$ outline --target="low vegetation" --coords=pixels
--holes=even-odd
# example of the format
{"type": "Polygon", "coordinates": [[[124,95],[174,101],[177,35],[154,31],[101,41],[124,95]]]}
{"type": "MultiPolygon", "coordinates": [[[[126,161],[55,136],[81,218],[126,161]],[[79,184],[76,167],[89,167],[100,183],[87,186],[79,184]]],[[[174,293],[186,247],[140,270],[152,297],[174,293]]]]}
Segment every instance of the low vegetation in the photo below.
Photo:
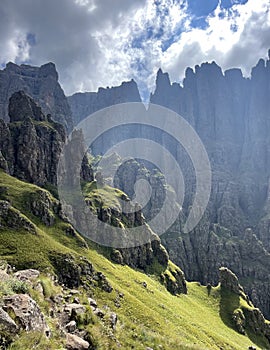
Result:
{"type": "MultiPolygon", "coordinates": [[[[0,258],[6,261],[17,269],[36,268],[42,272],[40,279],[43,289],[42,297],[34,291],[29,290],[26,284],[17,285],[12,279],[0,283],[0,298],[7,293],[29,292],[34,299],[36,299],[45,315],[52,333],[50,340],[40,334],[34,332],[21,334],[9,348],[19,350],[32,349],[63,349],[63,340],[54,319],[50,314],[50,299],[61,292],[60,287],[49,277],[55,273],[52,256],[56,257],[60,254],[70,254],[77,259],[83,257],[92,263],[96,271],[102,272],[114,289],[111,294],[94,285],[85,288],[79,287],[81,295],[80,300],[86,305],[89,296],[95,299],[102,310],[110,310],[118,315],[116,330],[111,329],[106,318],[99,320],[89,308],[86,316],[76,318],[78,327],[87,329],[95,348],[101,350],[117,350],[120,343],[122,349],[144,350],[149,347],[155,350],[188,349],[209,349],[244,350],[253,344],[262,349],[266,349],[268,344],[263,336],[256,336],[250,329],[245,335],[238,332],[232,320],[233,313],[238,309],[243,310],[248,307],[241,298],[236,299],[233,294],[223,294],[219,286],[208,288],[195,282],[187,283],[188,295],[173,295],[161,284],[156,272],[161,267],[157,264],[147,274],[129,267],[114,263],[107,259],[100,249],[77,234],[69,235],[66,230],[69,224],[65,223],[55,214],[54,223],[49,227],[39,218],[31,213],[27,204],[27,198],[40,189],[36,186],[20,181],[0,171],[1,199],[10,201],[11,205],[27,217],[36,226],[36,234],[0,225],[0,258]]],[[[115,205],[115,198],[122,195],[121,191],[106,187],[101,190],[94,188],[94,183],[84,185],[90,199],[101,199],[111,205],[115,205]]],[[[173,273],[179,268],[170,262],[168,269],[161,272],[164,278],[173,279],[173,273]]]]}

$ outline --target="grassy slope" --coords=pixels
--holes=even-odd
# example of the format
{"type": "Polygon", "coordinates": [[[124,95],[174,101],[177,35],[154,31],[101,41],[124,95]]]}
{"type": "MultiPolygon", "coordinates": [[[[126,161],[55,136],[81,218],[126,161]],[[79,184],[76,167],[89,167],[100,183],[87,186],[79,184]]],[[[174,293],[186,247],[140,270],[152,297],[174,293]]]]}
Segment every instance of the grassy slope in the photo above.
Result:
{"type": "MultiPolygon", "coordinates": [[[[115,335],[122,345],[122,349],[144,349],[148,346],[154,349],[240,349],[246,349],[253,343],[248,337],[238,334],[231,326],[231,316],[225,311],[231,308],[231,297],[221,299],[221,294],[218,287],[212,289],[209,297],[206,288],[195,283],[188,283],[188,295],[173,296],[153,277],[134,270],[128,267],[114,264],[108,260],[95,249],[90,246],[89,250],[81,246],[79,238],[75,239],[64,235],[63,230],[67,225],[58,220],[53,227],[48,228],[28,213],[25,201],[28,195],[36,191],[38,187],[20,181],[0,172],[0,184],[8,188],[8,197],[11,201],[12,205],[30,218],[38,226],[38,235],[0,228],[0,256],[20,268],[26,267],[51,268],[47,253],[54,251],[68,252],[70,251],[85,255],[93,263],[96,269],[103,272],[114,287],[114,291],[110,294],[103,292],[99,289],[95,290],[97,302],[100,306],[107,305],[118,314],[119,320],[115,335]],[[115,301],[118,297],[118,291],[124,293],[124,299],[119,299],[121,308],[115,307],[115,301]],[[143,287],[142,282],[147,282],[147,288],[143,287]]],[[[105,335],[101,340],[99,349],[118,349],[116,342],[105,335]]],[[[251,338],[264,349],[263,339],[251,338]]]]}

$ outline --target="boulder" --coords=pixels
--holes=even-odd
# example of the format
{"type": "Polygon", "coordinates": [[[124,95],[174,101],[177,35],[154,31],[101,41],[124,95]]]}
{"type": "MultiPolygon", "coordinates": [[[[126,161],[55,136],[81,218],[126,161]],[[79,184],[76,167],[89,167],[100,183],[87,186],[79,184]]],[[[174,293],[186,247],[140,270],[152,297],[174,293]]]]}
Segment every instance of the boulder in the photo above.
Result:
{"type": "Polygon", "coordinates": [[[11,318],[7,312],[5,312],[1,307],[0,309],[0,332],[2,331],[7,332],[11,334],[16,333],[18,330],[18,328],[16,324],[12,318],[11,318]]]}
{"type": "Polygon", "coordinates": [[[27,294],[15,294],[15,295],[4,297],[4,310],[9,313],[13,316],[14,314],[15,321],[18,327],[24,330],[29,331],[34,331],[43,332],[49,335],[49,329],[44,316],[36,302],[27,294]]]}
{"type": "Polygon", "coordinates": [[[88,298],[88,300],[89,304],[93,311],[94,310],[97,308],[97,303],[94,299],[90,298],[88,298]]]}
{"type": "Polygon", "coordinates": [[[38,270],[32,269],[29,269],[25,270],[21,270],[14,273],[14,277],[15,277],[19,280],[25,282],[29,281],[33,281],[37,279],[40,275],[40,272],[38,270]]]}
{"type": "Polygon", "coordinates": [[[67,324],[66,323],[65,329],[66,329],[68,333],[73,333],[76,329],[77,328],[76,321],[73,320],[71,321],[67,324]]]}
{"type": "Polygon", "coordinates": [[[88,349],[90,344],[86,341],[76,335],[68,333],[66,336],[66,349],[69,350],[84,350],[88,349]]]}
{"type": "Polygon", "coordinates": [[[66,312],[70,314],[68,315],[72,315],[76,316],[82,314],[86,312],[86,307],[80,304],[74,303],[72,303],[70,304],[65,305],[64,310],[66,312]]]}

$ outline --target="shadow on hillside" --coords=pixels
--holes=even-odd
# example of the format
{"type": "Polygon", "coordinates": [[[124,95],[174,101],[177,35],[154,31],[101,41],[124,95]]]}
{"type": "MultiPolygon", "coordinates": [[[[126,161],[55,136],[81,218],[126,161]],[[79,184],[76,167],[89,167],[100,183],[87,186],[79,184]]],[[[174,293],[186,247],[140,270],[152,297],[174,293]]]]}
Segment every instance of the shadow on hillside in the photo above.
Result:
{"type": "MultiPolygon", "coordinates": [[[[232,317],[234,311],[240,307],[240,296],[227,290],[221,289],[220,294],[221,295],[219,313],[222,320],[226,326],[231,328],[237,332],[238,332],[237,328],[233,322],[232,317]]],[[[262,349],[269,349],[269,344],[263,336],[255,334],[248,329],[246,329],[246,335],[250,340],[251,344],[250,345],[254,344],[255,345],[262,349]]]]}
{"type": "Polygon", "coordinates": [[[234,293],[228,291],[221,288],[220,294],[221,294],[220,304],[220,308],[219,313],[221,318],[225,325],[237,331],[233,323],[232,316],[235,309],[239,308],[240,302],[240,296],[234,293]]]}

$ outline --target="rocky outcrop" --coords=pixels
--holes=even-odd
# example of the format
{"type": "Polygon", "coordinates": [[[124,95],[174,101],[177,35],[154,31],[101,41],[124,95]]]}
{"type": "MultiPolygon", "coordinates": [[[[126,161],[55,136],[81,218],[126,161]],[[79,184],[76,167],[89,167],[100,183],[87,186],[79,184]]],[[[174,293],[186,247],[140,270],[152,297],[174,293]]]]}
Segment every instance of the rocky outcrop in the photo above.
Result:
{"type": "Polygon", "coordinates": [[[14,315],[15,320],[21,329],[28,331],[32,331],[45,332],[49,335],[49,329],[45,320],[44,316],[36,302],[27,294],[16,294],[14,295],[8,296],[4,298],[4,308],[7,313],[14,315]]]}
{"type": "Polygon", "coordinates": [[[66,345],[66,349],[69,350],[84,350],[89,349],[89,343],[76,335],[67,333],[66,345]]]}
{"type": "Polygon", "coordinates": [[[55,252],[51,254],[50,259],[55,270],[55,272],[58,277],[59,282],[69,288],[76,288],[82,285],[87,286],[92,286],[97,285],[103,290],[109,293],[113,291],[112,287],[104,275],[100,272],[96,271],[93,267],[92,263],[85,258],[81,257],[75,257],[71,254],[56,254],[55,252]]]}
{"type": "Polygon", "coordinates": [[[37,231],[35,225],[25,216],[12,206],[9,202],[0,200],[0,227],[4,227],[15,230],[24,230],[33,234],[37,234],[37,231]]]}
{"type": "Polygon", "coordinates": [[[220,282],[221,288],[224,288],[234,293],[239,294],[242,289],[240,285],[239,284],[237,276],[231,271],[228,268],[222,267],[219,270],[220,278],[220,282]]]}
{"type": "Polygon", "coordinates": [[[40,189],[34,193],[30,194],[27,200],[26,201],[26,205],[30,207],[29,208],[30,212],[41,220],[44,224],[48,226],[52,226],[55,222],[55,213],[58,213],[60,207],[59,202],[55,200],[52,196],[50,196],[48,192],[40,189]]]}
{"type": "Polygon", "coordinates": [[[174,295],[181,294],[187,294],[187,285],[184,274],[181,270],[181,269],[176,266],[172,266],[170,262],[166,270],[161,276],[161,281],[166,287],[169,292],[174,295]]]}
{"type": "MultiPolygon", "coordinates": [[[[107,305],[99,309],[97,302],[91,298],[86,302],[90,289],[85,285],[81,286],[80,290],[71,289],[66,286],[60,286],[57,279],[49,273],[44,274],[38,270],[31,269],[25,270],[20,270],[14,273],[13,269],[5,261],[1,261],[0,272],[6,274],[7,279],[1,279],[0,335],[0,344],[1,348],[6,349],[14,342],[20,341],[20,337],[25,336],[32,340],[32,337],[36,337],[35,342],[35,346],[41,342],[47,342],[48,348],[54,348],[54,334],[60,334],[57,338],[57,346],[61,346],[66,349],[74,350],[83,349],[96,349],[96,342],[89,329],[88,325],[92,325],[93,317],[95,317],[95,326],[104,328],[105,323],[109,327],[111,337],[116,329],[117,320],[118,316],[115,312],[111,312],[107,305]],[[20,293],[14,293],[16,289],[20,293]],[[106,317],[106,322],[102,319],[106,317]]],[[[104,280],[106,276],[102,275],[104,280]]]]}
{"type": "Polygon", "coordinates": [[[22,90],[32,97],[37,104],[41,107],[45,114],[50,114],[54,120],[64,125],[67,130],[71,130],[72,126],[72,119],[69,105],[62,89],[58,81],[58,76],[54,63],[48,63],[39,67],[34,67],[27,65],[20,65],[20,66],[10,62],[6,65],[6,69],[0,70],[0,118],[9,123],[9,112],[8,114],[9,98],[16,92],[22,90]]]}
{"type": "Polygon", "coordinates": [[[18,92],[13,94],[10,98],[9,103],[9,111],[10,123],[18,122],[22,122],[29,117],[30,118],[34,119],[36,121],[48,121],[44,114],[42,112],[40,107],[35,103],[33,99],[28,96],[22,91],[18,91],[18,92]]]}
{"type": "MultiPolygon", "coordinates": [[[[34,101],[34,100],[22,91],[14,93],[11,97],[9,105],[10,119],[10,123],[6,124],[3,120],[0,120],[0,149],[2,157],[2,168],[10,174],[18,178],[44,187],[49,184],[57,185],[57,169],[60,156],[66,137],[66,133],[64,127],[60,124],[53,121],[50,115],[45,116],[38,105],[34,101]]],[[[85,156],[81,165],[81,174],[85,180],[92,180],[92,170],[85,156]]],[[[51,218],[47,217],[46,220],[50,223],[51,218]]],[[[34,211],[38,208],[32,208],[34,211]]],[[[83,143],[83,138],[80,142],[83,143]]]]}
{"type": "Polygon", "coordinates": [[[221,301],[221,315],[224,311],[228,313],[231,312],[228,310],[232,309],[232,314],[228,316],[230,316],[237,331],[242,334],[246,334],[247,331],[251,331],[258,336],[265,337],[267,344],[267,350],[270,346],[270,325],[268,321],[266,321],[262,313],[259,309],[254,307],[249,298],[245,293],[241,285],[239,285],[237,276],[231,271],[228,268],[222,267],[219,270],[220,275],[221,301]],[[227,310],[224,310],[226,306],[227,310]]]}
{"type": "Polygon", "coordinates": [[[33,269],[28,269],[26,270],[21,270],[14,273],[14,277],[18,279],[20,281],[26,282],[30,282],[30,283],[35,280],[40,276],[40,271],[33,269]]]}
{"type": "Polygon", "coordinates": [[[65,130],[60,124],[53,122],[50,118],[45,116],[31,98],[21,91],[14,94],[10,99],[11,123],[7,124],[1,120],[0,132],[1,134],[0,148],[3,156],[6,160],[8,167],[8,172],[12,175],[20,179],[43,186],[49,183],[56,184],[56,177],[58,160],[65,140],[65,130]]]}

